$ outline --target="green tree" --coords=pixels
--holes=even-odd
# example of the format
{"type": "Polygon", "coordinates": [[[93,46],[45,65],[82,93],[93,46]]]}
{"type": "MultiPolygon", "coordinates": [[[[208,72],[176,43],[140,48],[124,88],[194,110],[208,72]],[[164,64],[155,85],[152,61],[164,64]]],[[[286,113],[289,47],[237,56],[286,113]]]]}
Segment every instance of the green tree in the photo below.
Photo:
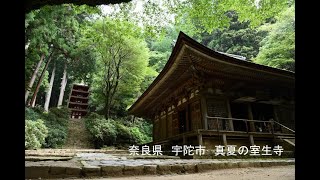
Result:
{"type": "Polygon", "coordinates": [[[240,23],[241,22],[250,21],[250,27],[257,27],[265,22],[265,20],[276,15],[284,9],[288,8],[295,1],[291,0],[236,0],[184,0],[169,0],[159,1],[141,0],[139,1],[133,1],[126,3],[111,5],[111,9],[110,16],[124,19],[128,19],[138,25],[142,25],[144,30],[148,35],[152,36],[161,34],[165,32],[165,28],[169,25],[175,25],[180,30],[191,36],[205,32],[211,33],[214,29],[219,28],[221,29],[229,26],[230,19],[225,12],[234,11],[238,13],[240,23]],[[139,7],[142,5],[143,8],[139,7]]]}
{"type": "Polygon", "coordinates": [[[256,27],[264,23],[266,19],[274,16],[291,5],[294,2],[291,0],[261,0],[257,1],[253,0],[236,0],[238,1],[230,0],[187,0],[182,2],[175,0],[167,0],[170,10],[176,14],[175,23],[181,27],[181,29],[191,35],[206,32],[210,33],[213,29],[217,28],[221,28],[228,27],[231,19],[225,12],[232,11],[237,12],[240,22],[250,21],[250,27],[256,27]]]}
{"type": "Polygon", "coordinates": [[[164,35],[157,38],[154,38],[150,39],[148,45],[151,52],[149,64],[154,69],[159,73],[163,68],[167,62],[170,56],[179,32],[173,27],[167,27],[164,35]]]}
{"type": "Polygon", "coordinates": [[[79,33],[81,28],[85,28],[86,23],[88,22],[93,15],[99,13],[98,8],[94,8],[85,6],[76,6],[69,4],[63,4],[65,5],[53,6],[45,6],[38,10],[32,11],[26,15],[25,27],[26,35],[26,80],[31,76],[26,93],[26,102],[33,84],[37,78],[38,70],[47,77],[41,78],[37,81],[37,87],[34,91],[32,98],[32,102],[35,102],[36,97],[44,100],[40,102],[45,103],[45,109],[48,110],[49,103],[52,93],[55,94],[58,89],[60,90],[57,104],[60,106],[63,102],[65,89],[68,87],[66,82],[81,81],[83,78],[86,82],[89,79],[88,74],[93,71],[94,65],[93,67],[94,62],[91,57],[91,53],[86,50],[80,49],[78,43],[80,39],[79,33]],[[48,62],[46,63],[48,68],[41,68],[44,61],[49,53],[54,57],[46,59],[52,59],[52,62],[48,62]],[[63,71],[53,71],[54,67],[50,64],[53,62],[58,65],[58,69],[63,69],[63,71]],[[56,79],[52,74],[59,77],[62,77],[62,82],[54,83],[56,79]],[[48,88],[48,71],[51,73],[50,82],[48,88]],[[42,88],[43,84],[42,79],[46,82],[46,86],[42,88]],[[56,88],[56,83],[60,84],[60,88],[56,88]],[[39,90],[41,96],[37,96],[39,90]],[[40,59],[40,61],[35,61],[36,59],[40,59]],[[46,98],[41,97],[46,96],[46,98]]]}
{"type": "Polygon", "coordinates": [[[110,117],[111,108],[115,109],[117,105],[122,107],[127,106],[132,103],[137,96],[140,90],[140,85],[147,72],[149,53],[145,43],[141,35],[139,28],[128,22],[107,18],[102,18],[93,23],[92,27],[83,32],[87,40],[86,44],[88,48],[91,47],[93,51],[95,51],[97,61],[96,66],[98,71],[93,75],[92,94],[92,103],[103,108],[106,119],[110,117]]]}
{"type": "Polygon", "coordinates": [[[275,67],[292,71],[295,71],[295,9],[294,5],[280,14],[277,18],[277,22],[264,28],[268,28],[270,31],[267,37],[261,42],[261,46],[260,51],[254,62],[265,65],[275,67]]]}
{"type": "Polygon", "coordinates": [[[231,19],[229,27],[222,30],[217,29],[210,34],[201,37],[201,43],[217,51],[238,55],[244,56],[248,60],[250,60],[257,56],[259,51],[260,43],[266,35],[267,31],[257,31],[259,30],[249,28],[250,22],[239,22],[237,14],[234,12],[228,12],[228,15],[231,19]]]}

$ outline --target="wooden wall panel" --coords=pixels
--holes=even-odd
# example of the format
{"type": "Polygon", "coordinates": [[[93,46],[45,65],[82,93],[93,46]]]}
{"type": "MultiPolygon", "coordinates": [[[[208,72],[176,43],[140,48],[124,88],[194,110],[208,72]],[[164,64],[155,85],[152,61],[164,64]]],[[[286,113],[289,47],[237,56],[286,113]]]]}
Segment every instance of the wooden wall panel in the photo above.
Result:
{"type": "Polygon", "coordinates": [[[288,127],[293,130],[295,130],[295,110],[293,106],[279,106],[275,107],[275,113],[277,114],[278,122],[288,127]]]}
{"type": "Polygon", "coordinates": [[[198,100],[193,102],[190,104],[190,108],[191,116],[190,114],[191,120],[191,130],[192,130],[202,129],[202,120],[200,104],[200,100],[198,100]]]}
{"type": "Polygon", "coordinates": [[[167,137],[171,137],[172,135],[172,128],[173,130],[172,123],[172,119],[173,113],[171,113],[167,115],[167,137]]]}
{"type": "Polygon", "coordinates": [[[160,139],[163,139],[167,137],[166,134],[167,129],[166,122],[166,115],[163,115],[160,120],[161,125],[159,130],[161,133],[160,137],[162,138],[160,139]]]}
{"type": "Polygon", "coordinates": [[[154,132],[153,130],[154,134],[153,136],[154,140],[155,141],[160,139],[160,135],[159,131],[160,127],[159,119],[155,119],[154,124],[154,132]]]}
{"type": "Polygon", "coordinates": [[[179,134],[179,127],[178,114],[175,110],[172,115],[172,134],[173,136],[179,134]]]}
{"type": "MultiPolygon", "coordinates": [[[[227,105],[227,101],[225,99],[215,98],[208,98],[207,101],[207,112],[208,116],[213,117],[224,117],[224,118],[228,117],[227,105]]],[[[219,120],[218,123],[217,122],[215,119],[208,119],[208,123],[209,129],[216,129],[218,128],[218,124],[219,122],[219,129],[230,130],[229,123],[229,121],[225,120],[219,120]]]]}

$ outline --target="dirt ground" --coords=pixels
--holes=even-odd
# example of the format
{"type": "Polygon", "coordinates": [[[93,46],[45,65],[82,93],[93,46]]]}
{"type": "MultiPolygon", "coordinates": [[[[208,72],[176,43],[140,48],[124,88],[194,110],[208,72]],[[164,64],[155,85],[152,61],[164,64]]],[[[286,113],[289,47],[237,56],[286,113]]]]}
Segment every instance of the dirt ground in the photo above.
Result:
{"type": "MultiPolygon", "coordinates": [[[[264,168],[245,168],[229,169],[215,170],[203,173],[187,174],[180,175],[174,174],[176,175],[141,176],[128,177],[110,178],[105,178],[89,179],[92,180],[151,180],[149,179],[156,180],[209,180],[213,179],[218,180],[280,180],[278,179],[285,180],[295,180],[295,168],[294,164],[289,166],[279,166],[264,168]]],[[[71,179],[74,180],[86,180],[84,179],[71,179]]]]}

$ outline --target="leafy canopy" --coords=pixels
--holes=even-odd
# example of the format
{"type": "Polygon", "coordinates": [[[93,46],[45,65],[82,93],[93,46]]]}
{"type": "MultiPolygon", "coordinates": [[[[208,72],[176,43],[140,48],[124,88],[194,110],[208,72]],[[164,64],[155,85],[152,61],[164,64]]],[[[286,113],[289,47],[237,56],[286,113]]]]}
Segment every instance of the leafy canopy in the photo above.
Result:
{"type": "Polygon", "coordinates": [[[295,14],[295,10],[294,5],[284,11],[277,17],[277,23],[270,25],[267,29],[271,30],[268,35],[261,43],[261,47],[258,55],[254,62],[265,65],[274,67],[288,70],[293,71],[295,70],[295,14]]]}

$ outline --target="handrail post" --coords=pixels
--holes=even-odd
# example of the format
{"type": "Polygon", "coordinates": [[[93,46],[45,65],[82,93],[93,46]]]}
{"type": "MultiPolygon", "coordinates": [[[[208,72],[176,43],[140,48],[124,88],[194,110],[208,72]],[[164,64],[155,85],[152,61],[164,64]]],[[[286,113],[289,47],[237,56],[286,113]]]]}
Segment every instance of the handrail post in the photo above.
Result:
{"type": "Polygon", "coordinates": [[[220,119],[216,118],[217,126],[217,130],[219,133],[219,120],[220,119]]]}
{"type": "Polygon", "coordinates": [[[274,134],[274,121],[273,120],[270,122],[271,126],[271,132],[273,136],[274,134]]]}
{"type": "Polygon", "coordinates": [[[245,119],[246,130],[248,134],[249,131],[248,128],[247,119],[245,119]]]}
{"type": "Polygon", "coordinates": [[[217,116],[216,120],[217,124],[217,130],[219,142],[221,145],[221,140],[219,128],[219,119],[217,116]]]}

